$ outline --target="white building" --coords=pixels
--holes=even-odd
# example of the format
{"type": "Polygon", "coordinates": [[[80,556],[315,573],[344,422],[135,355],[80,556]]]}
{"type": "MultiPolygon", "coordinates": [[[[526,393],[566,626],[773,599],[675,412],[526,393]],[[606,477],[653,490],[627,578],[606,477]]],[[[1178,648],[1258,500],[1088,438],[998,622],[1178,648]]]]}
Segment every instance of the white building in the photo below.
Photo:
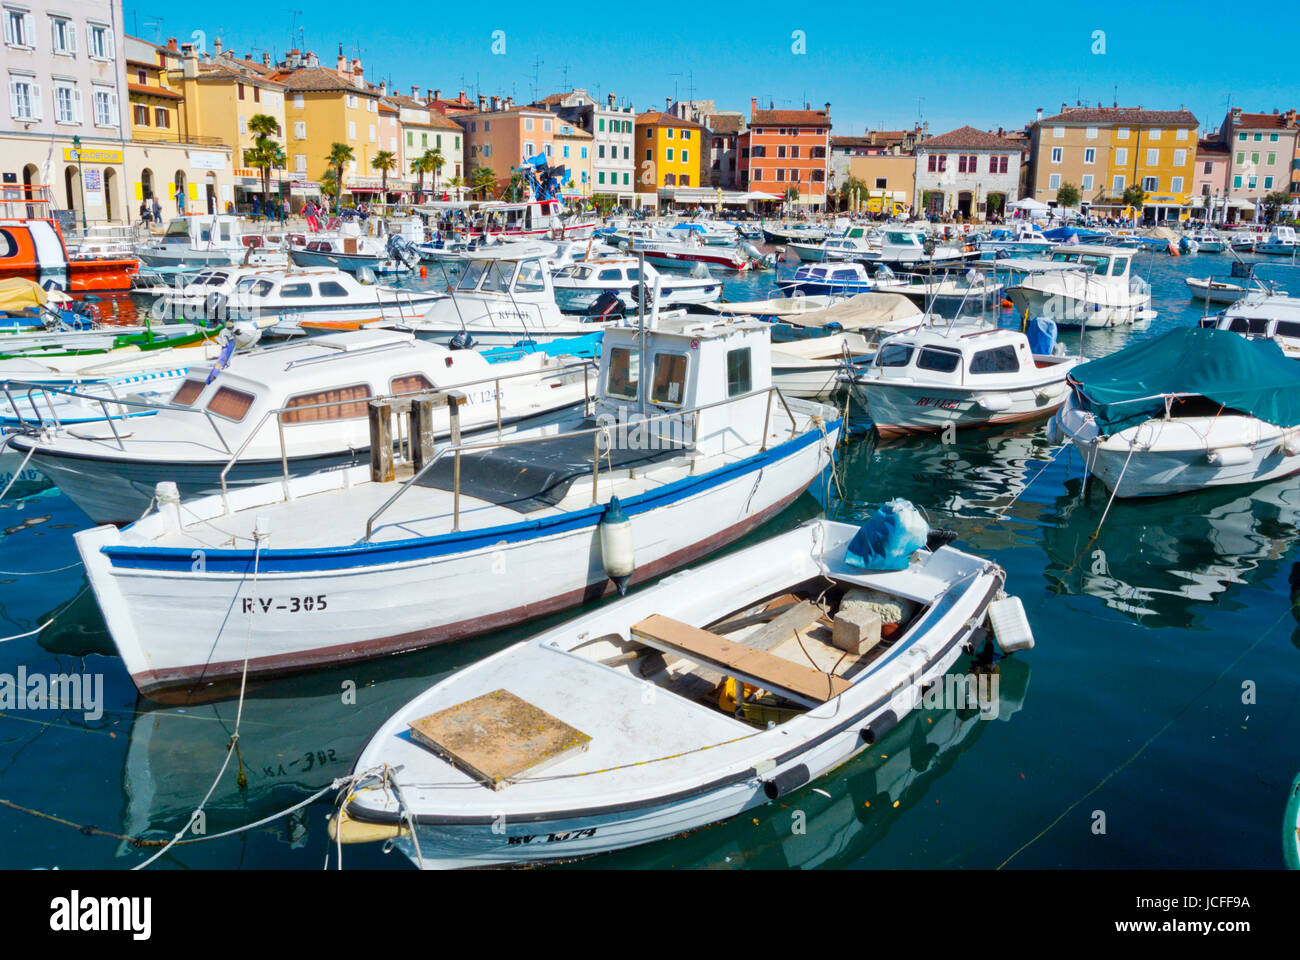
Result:
{"type": "Polygon", "coordinates": [[[566,119],[576,127],[592,135],[591,152],[591,187],[588,193],[615,197],[617,203],[628,206],[634,203],[636,194],[634,146],[635,116],[630,104],[618,105],[616,95],[611,93],[603,104],[591,97],[585,89],[576,88],[566,93],[552,94],[535,104],[566,119]]]}
{"type": "Polygon", "coordinates": [[[123,48],[121,0],[24,0],[17,2],[4,1],[0,8],[3,18],[2,68],[8,92],[9,112],[0,128],[0,185],[18,193],[24,185],[49,185],[58,208],[79,211],[84,207],[87,222],[122,222],[129,216],[124,161],[130,130],[126,117],[128,103],[123,48]]]}
{"type": "Polygon", "coordinates": [[[922,141],[916,146],[916,163],[914,209],[919,213],[962,217],[968,220],[983,220],[1006,212],[1009,204],[1018,199],[1021,150],[1019,145],[991,133],[965,126],[922,141]]]}

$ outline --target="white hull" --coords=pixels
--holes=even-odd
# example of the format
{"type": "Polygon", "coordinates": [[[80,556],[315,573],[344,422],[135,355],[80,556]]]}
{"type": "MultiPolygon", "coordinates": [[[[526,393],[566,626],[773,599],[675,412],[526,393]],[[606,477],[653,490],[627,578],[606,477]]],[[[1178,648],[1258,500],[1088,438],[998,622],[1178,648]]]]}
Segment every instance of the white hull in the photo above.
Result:
{"type": "Polygon", "coordinates": [[[1300,428],[1284,429],[1244,415],[1150,420],[1099,440],[1095,421],[1070,403],[1054,421],[1079,452],[1090,472],[1119,498],[1164,496],[1215,487],[1264,482],[1300,473],[1300,428]]]}
{"type": "MultiPolygon", "coordinates": [[[[346,496],[367,496],[362,514],[345,521],[361,529],[326,533],[322,546],[277,552],[275,536],[261,552],[256,587],[251,584],[252,551],[198,550],[205,562],[192,563],[188,547],[180,566],[116,550],[112,558],[100,548],[121,547],[161,533],[163,518],[156,513],[126,531],[103,526],[77,534],[79,548],[114,642],[136,684],[145,694],[238,679],[247,655],[249,676],[271,675],[409,650],[464,637],[593,599],[612,587],[602,566],[597,526],[603,507],[564,512],[559,521],[521,519],[505,527],[413,539],[400,523],[385,523],[372,543],[360,545],[365,517],[396,489],[391,485],[368,484],[367,466],[295,480],[295,496],[358,486],[346,496]],[[175,611],[186,610],[186,631],[174,630],[175,611]]],[[[702,481],[680,499],[636,512],[634,497],[624,504],[632,518],[637,580],[653,577],[737,538],[796,498],[828,464],[837,426],[831,424],[828,441],[813,429],[729,470],[718,482],[702,481]]],[[[210,517],[217,528],[231,523],[219,496],[185,503],[186,524],[205,534],[211,530],[190,518],[210,517]]],[[[243,512],[283,498],[279,483],[232,492],[230,509],[243,512]]],[[[344,493],[332,493],[329,504],[344,503],[344,493]]]]}
{"type": "MultiPolygon", "coordinates": [[[[920,704],[920,690],[941,677],[964,654],[1004,576],[998,568],[953,550],[941,551],[931,559],[948,572],[929,582],[947,588],[942,576],[955,582],[948,605],[938,604],[855,679],[846,692],[765,730],[596,662],[573,650],[573,637],[626,637],[629,625],[659,613],[697,625],[821,575],[844,577],[843,547],[857,529],[814,520],[786,534],[670,580],[513,647],[453,675],[407,705],[380,729],[354,765],[358,773],[403,763],[397,779],[416,824],[419,852],[408,833],[396,838],[397,847],[427,868],[537,863],[593,855],[669,838],[743,813],[811,783],[868,748],[920,704]],[[405,738],[408,721],[503,687],[591,734],[591,749],[550,769],[556,774],[527,778],[493,793],[405,738]]],[[[357,821],[398,826],[398,811],[390,789],[375,787],[355,793],[348,815],[357,821]]]]}
{"type": "Polygon", "coordinates": [[[1150,295],[1132,297],[1127,295],[1108,298],[1103,289],[1087,296],[1079,296],[1057,289],[1036,287],[1023,284],[1007,288],[1006,294],[1018,316],[1027,310],[1031,318],[1044,317],[1052,319],[1062,326],[1085,326],[1089,328],[1102,328],[1152,319],[1157,315],[1150,307],[1150,295]]]}

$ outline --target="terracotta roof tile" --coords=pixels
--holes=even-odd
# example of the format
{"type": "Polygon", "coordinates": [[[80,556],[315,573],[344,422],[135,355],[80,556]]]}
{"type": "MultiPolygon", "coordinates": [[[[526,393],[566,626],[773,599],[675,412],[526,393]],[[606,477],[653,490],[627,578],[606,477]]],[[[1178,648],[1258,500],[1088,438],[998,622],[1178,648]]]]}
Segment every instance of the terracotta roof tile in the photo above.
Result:
{"type": "Polygon", "coordinates": [[[824,126],[831,126],[830,119],[825,110],[756,110],[752,115],[749,125],[824,126]]]}
{"type": "Polygon", "coordinates": [[[963,126],[956,129],[930,138],[920,142],[917,146],[918,151],[928,148],[961,147],[1019,150],[1021,146],[997,135],[968,126],[963,126]]]}
{"type": "Polygon", "coordinates": [[[129,93],[158,97],[180,101],[184,99],[183,95],[167,89],[159,87],[143,85],[135,83],[127,83],[129,93]]]}
{"type": "Polygon", "coordinates": [[[1104,123],[1159,124],[1196,126],[1198,122],[1194,114],[1184,109],[1176,110],[1146,110],[1141,108],[1123,107],[1104,108],[1076,107],[1043,119],[1041,124],[1056,123],[1104,123]]]}

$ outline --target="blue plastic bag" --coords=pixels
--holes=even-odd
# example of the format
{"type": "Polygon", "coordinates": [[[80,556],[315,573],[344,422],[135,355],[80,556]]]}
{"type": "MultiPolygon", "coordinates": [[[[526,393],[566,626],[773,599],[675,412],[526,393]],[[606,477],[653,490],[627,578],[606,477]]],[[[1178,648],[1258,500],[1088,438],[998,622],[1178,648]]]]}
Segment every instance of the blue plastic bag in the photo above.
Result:
{"type": "Polygon", "coordinates": [[[865,570],[892,571],[906,569],[913,552],[926,546],[930,528],[913,503],[902,498],[889,501],[864,523],[846,548],[845,565],[865,570]]]}
{"type": "Polygon", "coordinates": [[[1026,330],[1026,337],[1032,354],[1036,356],[1051,356],[1056,344],[1058,334],[1056,322],[1045,317],[1038,317],[1031,321],[1026,330]]]}

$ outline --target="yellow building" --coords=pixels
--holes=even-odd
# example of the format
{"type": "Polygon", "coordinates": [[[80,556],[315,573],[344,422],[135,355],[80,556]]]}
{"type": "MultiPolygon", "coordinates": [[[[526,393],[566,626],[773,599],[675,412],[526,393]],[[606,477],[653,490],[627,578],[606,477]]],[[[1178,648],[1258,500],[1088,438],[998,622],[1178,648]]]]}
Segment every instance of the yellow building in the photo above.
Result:
{"type": "Polygon", "coordinates": [[[592,159],[594,135],[568,122],[562,118],[557,118],[557,127],[553,140],[554,155],[550,160],[551,165],[561,165],[567,168],[567,177],[562,191],[565,197],[590,197],[593,189],[592,174],[592,159]]]}
{"type": "Polygon", "coordinates": [[[661,187],[698,187],[704,185],[702,174],[708,153],[708,146],[705,142],[704,129],[700,124],[661,112],[651,111],[636,116],[633,151],[636,162],[637,193],[653,193],[661,187]]]}
{"type": "Polygon", "coordinates": [[[1066,182],[1080,188],[1081,204],[1095,214],[1136,215],[1148,221],[1187,218],[1193,201],[1198,122],[1188,110],[1147,110],[1143,108],[1066,107],[1057,115],[1036,120],[1031,133],[1033,198],[1054,205],[1058,189],[1066,182]],[[1126,189],[1136,184],[1146,192],[1142,211],[1128,211],[1122,199],[1126,189]]]}
{"type": "MultiPolygon", "coordinates": [[[[381,139],[380,90],[364,82],[360,59],[348,61],[341,54],[335,71],[309,65],[316,62],[315,56],[291,51],[287,63],[270,76],[286,87],[286,151],[290,170],[316,183],[331,169],[328,158],[332,143],[344,143],[352,149],[354,158],[344,169],[342,191],[368,195],[378,190],[373,183],[379,176],[370,163],[379,151],[391,149],[381,139]]],[[[399,179],[403,173],[395,171],[390,178],[399,179]]]]}

